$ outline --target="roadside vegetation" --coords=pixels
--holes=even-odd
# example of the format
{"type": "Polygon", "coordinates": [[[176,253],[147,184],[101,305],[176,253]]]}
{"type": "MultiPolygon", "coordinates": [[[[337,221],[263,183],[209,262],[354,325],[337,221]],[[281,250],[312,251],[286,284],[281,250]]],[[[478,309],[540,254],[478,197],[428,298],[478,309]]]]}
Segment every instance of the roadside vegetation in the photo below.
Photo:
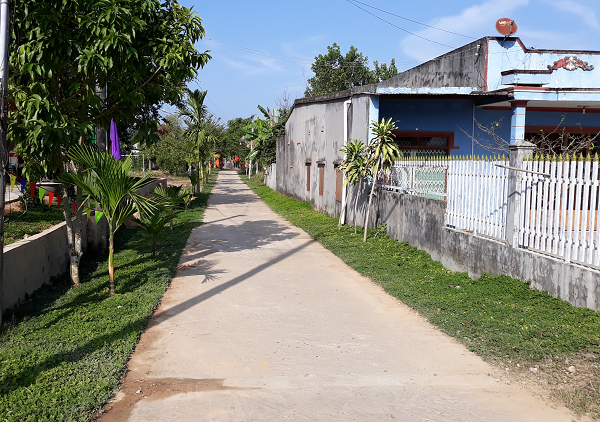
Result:
{"type": "Polygon", "coordinates": [[[546,392],[575,411],[600,419],[600,313],[575,307],[546,293],[530,289],[529,284],[504,276],[492,276],[484,274],[477,280],[470,279],[467,274],[449,271],[424,252],[388,237],[384,225],[369,231],[367,241],[363,243],[361,229],[356,236],[353,227],[343,226],[338,231],[337,220],[313,210],[309,203],[286,197],[255,181],[249,181],[249,186],[276,212],[303,230],[357,271],[380,285],[390,294],[417,311],[442,331],[458,340],[470,350],[502,368],[502,375],[496,374],[499,382],[522,382],[542,386],[546,392]]]}
{"type": "Polygon", "coordinates": [[[35,207],[28,208],[26,212],[18,210],[9,213],[5,215],[5,238],[4,245],[8,245],[28,237],[39,233],[51,227],[64,221],[63,212],[55,206],[49,207],[46,204],[35,207]]]}
{"type": "Polygon", "coordinates": [[[0,421],[39,421],[43,420],[90,421],[112,395],[126,369],[126,364],[149,318],[157,307],[174,274],[181,254],[192,229],[200,225],[207,200],[218,173],[213,171],[203,192],[190,205],[187,212],[181,212],[174,221],[173,230],[163,230],[161,242],[154,256],[150,235],[140,228],[122,228],[115,234],[115,274],[118,280],[115,295],[109,295],[108,264],[105,254],[85,254],[81,262],[81,286],[71,287],[68,275],[40,289],[20,306],[5,313],[5,322],[0,332],[0,421]]]}

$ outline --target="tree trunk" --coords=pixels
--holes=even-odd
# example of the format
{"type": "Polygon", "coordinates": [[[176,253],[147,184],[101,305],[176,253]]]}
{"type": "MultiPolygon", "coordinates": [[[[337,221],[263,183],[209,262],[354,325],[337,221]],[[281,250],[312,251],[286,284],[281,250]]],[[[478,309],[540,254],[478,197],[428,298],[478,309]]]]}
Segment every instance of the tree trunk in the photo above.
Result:
{"type": "Polygon", "coordinates": [[[202,171],[201,164],[202,163],[198,162],[197,177],[197,189],[196,187],[197,194],[200,194],[202,191],[203,186],[202,185],[202,177],[201,179],[202,171]]]}
{"type": "Polygon", "coordinates": [[[350,191],[349,187],[347,187],[346,198],[345,197],[344,208],[341,210],[340,219],[338,223],[338,230],[340,230],[342,225],[341,220],[341,216],[343,215],[344,211],[347,207],[350,191]]]}
{"type": "Polygon", "coordinates": [[[379,169],[380,163],[380,159],[378,159],[376,165],[375,171],[374,173],[372,187],[371,192],[369,196],[369,200],[366,215],[364,226],[364,234],[363,241],[366,242],[367,236],[367,232],[370,214],[370,211],[376,183],[377,179],[377,174],[379,169]]]}
{"type": "Polygon", "coordinates": [[[114,271],[114,232],[110,226],[109,245],[109,291],[110,295],[115,295],[114,271]]]}
{"type": "Polygon", "coordinates": [[[357,192],[355,202],[353,220],[354,218],[354,234],[357,234],[357,216],[358,202],[362,188],[362,175],[359,179],[357,192]]]}
{"type": "Polygon", "coordinates": [[[79,272],[79,255],[76,248],[74,222],[71,203],[70,205],[67,194],[67,185],[63,185],[63,214],[65,219],[67,231],[67,245],[70,264],[70,275],[73,285],[80,285],[79,272]]]}

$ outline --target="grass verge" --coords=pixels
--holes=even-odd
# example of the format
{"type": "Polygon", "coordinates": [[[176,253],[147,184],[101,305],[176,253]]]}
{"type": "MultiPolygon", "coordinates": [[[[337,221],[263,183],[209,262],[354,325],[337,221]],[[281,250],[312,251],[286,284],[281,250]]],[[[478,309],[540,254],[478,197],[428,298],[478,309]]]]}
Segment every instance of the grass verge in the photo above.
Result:
{"type": "Polygon", "coordinates": [[[380,285],[389,293],[420,313],[441,330],[464,344],[468,349],[506,369],[506,378],[523,382],[535,382],[548,389],[560,401],[575,411],[600,419],[600,313],[575,307],[546,293],[530,289],[528,284],[509,277],[483,275],[479,280],[472,280],[467,274],[448,271],[438,262],[433,261],[427,253],[391,238],[380,228],[372,231],[366,243],[362,241],[362,229],[357,236],[353,234],[354,229],[347,226],[337,229],[338,220],[314,211],[309,204],[279,194],[262,184],[251,181],[247,184],[259,195],[270,208],[307,233],[357,271],[380,285]],[[379,236],[372,237],[376,230],[379,236]]]}
{"type": "Polygon", "coordinates": [[[88,421],[112,395],[126,369],[126,363],[147,323],[175,273],[175,268],[192,229],[200,225],[210,192],[216,181],[217,171],[211,175],[205,190],[192,204],[186,213],[181,213],[175,222],[173,230],[165,230],[157,255],[152,257],[150,237],[142,230],[121,228],[117,234],[115,260],[116,266],[115,275],[117,295],[109,296],[107,257],[88,253],[81,262],[82,285],[75,288],[70,287],[67,280],[55,280],[54,285],[41,288],[26,302],[14,310],[5,313],[5,323],[0,336],[0,421],[88,421]]]}
{"type": "Polygon", "coordinates": [[[44,204],[35,207],[31,207],[24,213],[20,211],[15,211],[11,212],[5,216],[5,246],[23,239],[25,235],[30,236],[41,232],[51,227],[64,221],[64,217],[61,210],[56,206],[51,207],[44,204]]]}

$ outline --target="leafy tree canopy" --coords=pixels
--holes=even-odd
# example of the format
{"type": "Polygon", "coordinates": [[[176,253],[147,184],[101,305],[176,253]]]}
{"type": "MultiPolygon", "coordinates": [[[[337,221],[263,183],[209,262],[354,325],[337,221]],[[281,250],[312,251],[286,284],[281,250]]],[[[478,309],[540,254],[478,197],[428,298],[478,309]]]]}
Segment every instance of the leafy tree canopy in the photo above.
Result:
{"type": "Polygon", "coordinates": [[[48,171],[61,169],[69,148],[91,135],[94,125],[108,127],[110,120],[135,128],[135,141],[152,141],[157,139],[158,110],[163,103],[178,104],[184,95],[185,86],[210,59],[208,52],[198,52],[193,44],[205,35],[199,16],[189,8],[183,7],[175,0],[71,0],[65,1],[27,0],[14,0],[12,9],[10,75],[12,109],[9,131],[9,136],[26,163],[26,173],[30,176],[40,176],[48,171]],[[108,97],[102,102],[97,93],[98,87],[107,87],[108,97]]]}
{"type": "Polygon", "coordinates": [[[378,62],[374,62],[375,70],[370,70],[368,63],[368,58],[358,51],[355,47],[351,46],[346,55],[342,55],[340,48],[335,42],[333,45],[327,47],[328,51],[327,55],[320,55],[316,56],[311,68],[315,76],[307,80],[307,87],[305,91],[305,96],[315,96],[349,89],[355,87],[378,82],[398,74],[394,59],[393,58],[389,66],[385,63],[380,66],[378,62]]]}

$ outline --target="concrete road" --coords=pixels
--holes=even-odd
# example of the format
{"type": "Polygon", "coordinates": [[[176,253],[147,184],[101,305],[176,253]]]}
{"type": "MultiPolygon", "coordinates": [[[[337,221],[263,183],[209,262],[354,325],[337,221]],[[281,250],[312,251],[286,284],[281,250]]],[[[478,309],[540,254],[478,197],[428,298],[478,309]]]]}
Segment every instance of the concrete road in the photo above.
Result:
{"type": "Polygon", "coordinates": [[[177,274],[132,357],[123,387],[113,402],[108,405],[101,421],[389,421],[573,421],[568,409],[554,407],[518,386],[496,381],[490,366],[353,270],[298,229],[275,214],[231,172],[222,171],[210,200],[203,225],[192,231],[177,274]]]}

